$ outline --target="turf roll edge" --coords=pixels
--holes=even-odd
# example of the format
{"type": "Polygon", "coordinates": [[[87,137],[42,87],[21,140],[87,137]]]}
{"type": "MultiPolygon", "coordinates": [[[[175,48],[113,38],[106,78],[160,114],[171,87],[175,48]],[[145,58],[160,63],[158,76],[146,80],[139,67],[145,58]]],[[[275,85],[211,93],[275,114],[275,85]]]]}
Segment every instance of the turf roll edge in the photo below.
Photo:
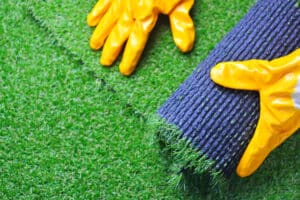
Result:
{"type": "Polygon", "coordinates": [[[169,123],[164,119],[160,118],[155,114],[148,118],[148,126],[147,130],[151,130],[157,141],[158,141],[161,152],[161,156],[167,160],[167,166],[169,170],[169,183],[175,188],[183,189],[183,190],[196,196],[202,196],[206,199],[208,194],[212,194],[216,197],[220,198],[224,198],[226,188],[229,186],[225,176],[223,176],[221,171],[215,168],[215,162],[207,157],[206,155],[194,148],[192,143],[187,139],[182,137],[182,132],[174,125],[169,123]]]}
{"type": "Polygon", "coordinates": [[[259,114],[259,96],[257,92],[226,89],[213,83],[209,76],[211,68],[220,62],[254,59],[263,59],[270,60],[287,54],[300,47],[300,9],[296,7],[296,1],[287,1],[259,0],[246,15],[223,39],[208,56],[170,97],[158,111],[158,115],[153,118],[151,123],[155,125],[160,141],[163,141],[163,149],[169,152],[173,161],[174,171],[180,183],[186,172],[206,178],[208,184],[214,186],[219,190],[222,186],[226,178],[230,177],[235,170],[242,155],[255,131],[259,114]]]}

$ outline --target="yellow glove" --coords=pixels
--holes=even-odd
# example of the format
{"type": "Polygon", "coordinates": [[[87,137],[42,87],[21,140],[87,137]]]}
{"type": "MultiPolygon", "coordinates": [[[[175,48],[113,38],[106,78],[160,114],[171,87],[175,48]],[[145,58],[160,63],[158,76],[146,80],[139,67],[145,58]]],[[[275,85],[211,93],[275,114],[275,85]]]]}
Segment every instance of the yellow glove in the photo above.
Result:
{"type": "Polygon", "coordinates": [[[125,75],[130,75],[134,70],[143,51],[150,33],[154,26],[160,13],[169,15],[172,33],[175,42],[181,51],[186,52],[192,49],[195,35],[193,22],[189,15],[189,11],[194,3],[194,0],[118,0],[99,0],[87,17],[87,22],[89,26],[97,26],[91,38],[90,43],[91,49],[100,49],[104,44],[102,55],[100,61],[101,64],[107,66],[111,65],[117,58],[125,42],[127,41],[120,67],[120,72],[125,75]]]}
{"type": "Polygon", "coordinates": [[[226,62],[216,65],[211,71],[211,77],[213,81],[221,85],[235,89],[258,90],[260,95],[260,115],[257,127],[255,133],[241,159],[237,168],[237,174],[242,177],[251,175],[262,163],[271,151],[282,143],[300,128],[300,48],[286,56],[271,61],[259,60],[251,60],[239,62],[226,62]]]}

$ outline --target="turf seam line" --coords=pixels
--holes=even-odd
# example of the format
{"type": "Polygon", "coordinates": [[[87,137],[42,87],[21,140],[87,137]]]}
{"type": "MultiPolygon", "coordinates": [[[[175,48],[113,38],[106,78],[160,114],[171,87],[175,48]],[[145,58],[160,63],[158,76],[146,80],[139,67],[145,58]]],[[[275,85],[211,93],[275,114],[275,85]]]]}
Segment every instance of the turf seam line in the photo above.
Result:
{"type": "MultiPolygon", "coordinates": [[[[45,31],[49,34],[49,37],[55,41],[56,46],[60,48],[65,54],[66,55],[75,63],[76,63],[80,66],[86,66],[85,62],[80,58],[73,52],[64,46],[57,35],[51,31],[49,27],[40,19],[35,15],[33,10],[29,6],[28,11],[28,16],[34,21],[36,25],[45,31]]],[[[110,91],[114,93],[116,93],[116,90],[111,86],[109,86],[107,82],[102,78],[101,78],[98,76],[96,74],[93,70],[89,70],[87,73],[94,78],[100,81],[103,86],[104,86],[110,91]]]]}
{"type": "MultiPolygon", "coordinates": [[[[73,52],[64,46],[61,41],[60,41],[58,36],[52,32],[48,26],[40,19],[36,16],[31,8],[28,8],[28,16],[34,21],[36,25],[45,31],[49,34],[49,37],[55,41],[57,47],[59,47],[73,62],[78,64],[80,66],[86,66],[85,62],[80,58],[73,52]]],[[[94,70],[90,70],[86,73],[90,76],[96,79],[109,91],[113,93],[116,93],[116,90],[105,81],[105,79],[98,77],[94,70]]],[[[132,105],[128,103],[125,104],[129,107],[132,107],[132,105]]],[[[136,116],[143,116],[143,114],[141,113],[136,116]]],[[[137,109],[133,111],[136,113],[138,113],[137,109]]]]}
{"type": "Polygon", "coordinates": [[[35,15],[33,10],[29,6],[28,11],[28,16],[41,28],[49,34],[49,38],[50,36],[56,43],[59,48],[61,48],[61,50],[65,51],[67,56],[69,57],[73,60],[77,62],[79,65],[83,66],[85,65],[84,61],[80,58],[75,58],[78,57],[76,54],[71,51],[68,50],[62,43],[56,35],[56,34],[52,32],[48,26],[44,23],[43,22],[40,18],[35,15]]]}
{"type": "MultiPolygon", "coordinates": [[[[64,51],[67,56],[76,63],[80,66],[86,66],[85,62],[75,53],[73,52],[64,45],[62,43],[57,35],[51,31],[51,30],[39,17],[35,15],[33,10],[29,5],[28,7],[28,16],[34,21],[36,25],[45,31],[49,34],[49,37],[55,41],[57,47],[58,47],[63,51],[64,51]]],[[[104,78],[99,78],[101,77],[97,76],[96,72],[92,70],[88,70],[90,71],[87,71],[87,74],[92,77],[99,81],[104,87],[108,91],[112,92],[113,93],[117,93],[117,91],[111,86],[107,82],[104,78]]],[[[123,103],[122,105],[124,105],[128,108],[130,108],[132,114],[135,116],[144,120],[146,119],[146,117],[143,113],[136,109],[135,109],[133,105],[127,102],[122,98],[118,95],[120,100],[121,98],[123,103]]]]}

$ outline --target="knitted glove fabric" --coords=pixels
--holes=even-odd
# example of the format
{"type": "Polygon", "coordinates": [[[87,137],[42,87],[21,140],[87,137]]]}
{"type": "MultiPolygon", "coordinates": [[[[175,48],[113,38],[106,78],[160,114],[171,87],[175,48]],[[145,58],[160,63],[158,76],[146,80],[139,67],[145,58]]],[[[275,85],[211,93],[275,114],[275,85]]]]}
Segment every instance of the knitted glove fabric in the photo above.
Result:
{"type": "Polygon", "coordinates": [[[199,155],[204,155],[210,160],[214,161],[214,165],[215,169],[223,171],[225,175],[230,175],[236,169],[241,157],[254,133],[258,120],[259,114],[259,97],[257,92],[227,89],[219,86],[212,82],[210,78],[210,71],[213,66],[220,62],[229,61],[256,59],[270,60],[287,54],[300,47],[300,9],[296,7],[296,1],[276,0],[260,0],[252,7],[248,13],[223,39],[208,56],[173,94],[158,111],[161,118],[165,119],[166,123],[174,125],[180,130],[182,138],[192,145],[193,148],[199,152],[199,155]]]}

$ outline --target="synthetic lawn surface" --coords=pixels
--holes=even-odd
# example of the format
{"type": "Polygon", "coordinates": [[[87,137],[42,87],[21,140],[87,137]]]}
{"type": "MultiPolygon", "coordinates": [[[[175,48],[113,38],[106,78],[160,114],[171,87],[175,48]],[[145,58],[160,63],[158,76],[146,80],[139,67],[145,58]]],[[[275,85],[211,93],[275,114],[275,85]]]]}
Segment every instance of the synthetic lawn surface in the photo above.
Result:
{"type": "Polygon", "coordinates": [[[176,198],[176,193],[168,185],[163,162],[158,155],[158,148],[154,147],[151,135],[143,134],[146,132],[143,120],[132,116],[133,110],[124,104],[104,83],[85,71],[82,66],[77,64],[64,52],[53,44],[53,40],[30,19],[19,4],[5,3],[5,10],[0,12],[6,23],[1,25],[5,37],[1,39],[0,108],[1,131],[0,140],[0,199],[29,199],[33,198],[56,199],[66,198],[71,199],[101,198],[105,199],[170,198],[176,198]]]}
{"type": "MultiPolygon", "coordinates": [[[[1,26],[0,73],[0,198],[31,199],[31,198],[76,199],[178,199],[193,195],[193,191],[184,192],[174,189],[168,182],[169,177],[165,159],[160,156],[153,132],[147,125],[147,117],[154,112],[216,44],[245,13],[253,1],[197,1],[192,12],[197,30],[197,39],[193,52],[186,55],[179,53],[172,41],[167,20],[162,18],[154,31],[136,74],[128,79],[118,74],[117,65],[110,69],[102,68],[98,63],[99,55],[88,48],[88,40],[92,30],[85,25],[85,16],[96,1],[36,1],[27,5],[6,0],[0,2],[2,22],[1,26]]],[[[231,199],[296,199],[300,197],[300,184],[299,133],[290,139],[270,156],[256,174],[246,179],[233,178],[230,182],[229,192],[225,196],[231,199]]],[[[213,198],[214,194],[209,194],[204,198],[213,198]]]]}

